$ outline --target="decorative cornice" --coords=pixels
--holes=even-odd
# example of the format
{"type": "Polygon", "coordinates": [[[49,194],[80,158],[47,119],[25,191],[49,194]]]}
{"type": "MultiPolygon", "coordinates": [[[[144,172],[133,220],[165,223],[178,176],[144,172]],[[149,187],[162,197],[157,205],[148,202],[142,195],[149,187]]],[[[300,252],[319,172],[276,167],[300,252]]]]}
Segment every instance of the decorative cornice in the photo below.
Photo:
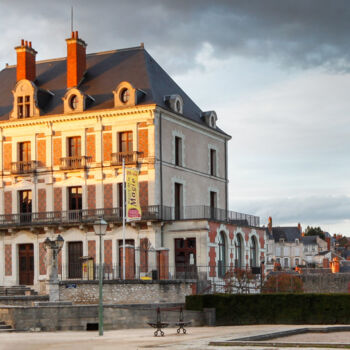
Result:
{"type": "Polygon", "coordinates": [[[149,114],[148,118],[153,116],[153,112],[157,106],[154,104],[149,104],[151,105],[135,106],[131,108],[116,109],[112,109],[96,111],[85,111],[80,113],[68,114],[61,114],[49,116],[45,116],[22,119],[16,119],[12,120],[0,121],[0,128],[6,129],[10,128],[23,127],[38,125],[44,125],[57,123],[61,123],[80,120],[96,119],[101,118],[108,118],[124,116],[137,115],[145,113],[149,114]]]}

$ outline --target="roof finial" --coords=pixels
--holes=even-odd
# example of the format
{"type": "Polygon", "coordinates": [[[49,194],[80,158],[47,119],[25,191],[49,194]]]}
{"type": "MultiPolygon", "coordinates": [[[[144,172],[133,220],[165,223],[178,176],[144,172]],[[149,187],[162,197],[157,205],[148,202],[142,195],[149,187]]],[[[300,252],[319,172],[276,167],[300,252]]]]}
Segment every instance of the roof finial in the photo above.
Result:
{"type": "Polygon", "coordinates": [[[71,34],[73,31],[73,6],[71,6],[71,34]]]}

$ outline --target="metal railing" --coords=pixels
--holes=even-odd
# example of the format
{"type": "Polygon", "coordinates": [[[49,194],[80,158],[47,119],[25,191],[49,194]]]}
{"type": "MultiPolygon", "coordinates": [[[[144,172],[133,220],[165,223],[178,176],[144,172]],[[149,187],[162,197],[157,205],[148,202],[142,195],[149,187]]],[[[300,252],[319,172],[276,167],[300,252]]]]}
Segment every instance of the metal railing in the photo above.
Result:
{"type": "MultiPolygon", "coordinates": [[[[122,208],[117,208],[86,209],[78,210],[59,211],[45,212],[24,213],[12,214],[4,214],[0,215],[0,227],[27,226],[43,225],[88,224],[93,222],[99,218],[103,218],[108,222],[122,222],[122,208]]],[[[193,219],[214,220],[224,222],[254,226],[259,226],[259,218],[251,215],[242,214],[236,213],[238,217],[245,217],[245,220],[232,220],[228,218],[233,216],[232,212],[227,212],[221,209],[212,208],[205,206],[199,206],[181,207],[180,214],[178,218],[176,208],[165,206],[154,205],[141,208],[142,213],[141,220],[156,221],[195,220],[193,219]]]]}
{"type": "Polygon", "coordinates": [[[125,164],[128,165],[133,164],[137,164],[138,160],[142,153],[137,151],[133,151],[131,152],[122,152],[112,153],[112,157],[111,164],[114,165],[121,166],[122,164],[123,159],[125,159],[125,164]]]}
{"type": "Polygon", "coordinates": [[[21,174],[32,173],[36,171],[38,164],[38,162],[36,161],[19,161],[17,162],[12,162],[11,165],[11,173],[14,174],[21,174]]]}
{"type": "Polygon", "coordinates": [[[64,170],[68,170],[86,168],[91,163],[92,157],[84,156],[76,156],[72,157],[66,157],[60,158],[60,169],[64,170]]]}
{"type": "MultiPolygon", "coordinates": [[[[178,264],[174,266],[160,267],[156,264],[148,264],[146,267],[134,262],[130,265],[125,267],[125,280],[154,280],[152,281],[162,280],[187,281],[196,284],[197,293],[203,294],[222,293],[242,293],[247,294],[260,292],[263,284],[266,279],[264,275],[254,273],[250,268],[241,269],[237,269],[231,266],[202,266],[178,264]]],[[[84,280],[88,281],[98,280],[99,272],[99,265],[94,263],[85,265],[83,263],[71,263],[61,265],[58,272],[60,280],[65,281],[84,280]]],[[[123,279],[123,269],[121,265],[104,263],[102,267],[102,278],[106,281],[117,281],[123,279]]]]}

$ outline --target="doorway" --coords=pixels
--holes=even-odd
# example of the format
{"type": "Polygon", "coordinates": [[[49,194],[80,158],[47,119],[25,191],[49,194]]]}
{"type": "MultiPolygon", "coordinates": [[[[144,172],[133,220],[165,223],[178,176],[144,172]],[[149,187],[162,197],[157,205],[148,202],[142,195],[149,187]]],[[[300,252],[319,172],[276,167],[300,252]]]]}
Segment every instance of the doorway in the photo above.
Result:
{"type": "Polygon", "coordinates": [[[33,285],[34,283],[34,248],[33,244],[21,244],[18,246],[19,250],[19,284],[22,285],[33,285]]]}
{"type": "Polygon", "coordinates": [[[175,240],[175,260],[176,278],[195,278],[196,274],[196,238],[190,238],[184,239],[180,238],[175,240]]]}
{"type": "Polygon", "coordinates": [[[81,258],[83,255],[83,243],[81,242],[68,242],[68,278],[73,279],[78,278],[78,279],[82,278],[82,262],[81,258]]]}

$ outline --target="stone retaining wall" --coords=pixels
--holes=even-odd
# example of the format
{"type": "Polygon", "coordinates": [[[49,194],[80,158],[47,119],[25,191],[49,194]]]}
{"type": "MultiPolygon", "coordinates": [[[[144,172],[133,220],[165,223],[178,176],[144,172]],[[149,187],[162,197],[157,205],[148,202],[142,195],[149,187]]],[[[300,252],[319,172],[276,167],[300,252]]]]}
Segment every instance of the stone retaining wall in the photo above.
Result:
{"type": "Polygon", "coordinates": [[[47,301],[49,300],[49,296],[45,295],[46,296],[0,296],[0,305],[7,305],[28,306],[34,306],[34,302],[40,302],[47,301]]]}
{"type": "Polygon", "coordinates": [[[316,274],[312,273],[313,274],[300,274],[303,281],[304,287],[304,292],[307,293],[349,293],[350,291],[349,286],[350,288],[350,273],[338,273],[334,274],[330,273],[325,274],[323,273],[316,274]]]}
{"type": "MultiPolygon", "coordinates": [[[[185,303],[185,295],[192,295],[192,283],[176,281],[123,281],[116,280],[112,281],[104,281],[103,288],[103,299],[104,303],[113,304],[136,304],[159,303],[170,302],[181,303],[185,303]]],[[[76,304],[97,304],[99,296],[99,288],[98,281],[82,281],[61,281],[59,287],[60,301],[70,301],[76,304]]]]}
{"type": "MultiPolygon", "coordinates": [[[[29,307],[7,306],[0,307],[0,320],[4,321],[18,331],[31,331],[29,330],[42,331],[73,330],[86,330],[89,324],[98,325],[98,305],[73,305],[71,306],[45,306],[29,307]]],[[[156,305],[137,305],[131,306],[109,305],[104,307],[104,329],[109,330],[116,329],[145,328],[149,327],[147,323],[156,321],[156,305]]],[[[191,321],[193,326],[200,326],[207,325],[208,320],[215,320],[215,316],[212,315],[215,310],[195,311],[190,311],[184,310],[184,317],[185,321],[191,321]]],[[[178,321],[179,315],[179,311],[165,311],[161,313],[162,321],[171,323],[171,325],[178,321]]],[[[150,328],[150,335],[154,330],[150,328]]]]}

